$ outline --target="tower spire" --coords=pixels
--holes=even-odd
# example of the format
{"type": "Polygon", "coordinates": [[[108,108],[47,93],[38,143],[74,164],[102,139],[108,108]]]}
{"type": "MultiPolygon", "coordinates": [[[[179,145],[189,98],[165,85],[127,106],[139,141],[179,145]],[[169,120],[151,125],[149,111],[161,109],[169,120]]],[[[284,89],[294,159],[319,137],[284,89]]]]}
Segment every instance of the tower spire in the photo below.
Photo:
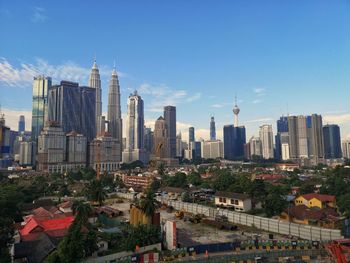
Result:
{"type": "Polygon", "coordinates": [[[235,95],[235,104],[233,109],[234,117],[234,126],[237,127],[238,127],[238,115],[240,111],[240,109],[237,104],[237,95],[235,95]]]}

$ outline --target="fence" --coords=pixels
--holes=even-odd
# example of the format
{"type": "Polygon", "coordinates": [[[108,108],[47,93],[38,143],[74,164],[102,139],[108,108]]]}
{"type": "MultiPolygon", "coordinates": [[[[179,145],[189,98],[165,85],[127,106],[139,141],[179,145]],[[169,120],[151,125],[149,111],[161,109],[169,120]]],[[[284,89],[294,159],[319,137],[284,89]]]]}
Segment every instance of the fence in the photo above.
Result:
{"type": "MultiPolygon", "coordinates": [[[[215,215],[223,215],[227,216],[229,222],[233,223],[257,228],[268,232],[277,233],[283,235],[293,236],[308,240],[326,241],[344,238],[341,234],[340,230],[336,229],[329,229],[312,226],[293,223],[280,220],[251,215],[233,211],[226,209],[214,208],[193,203],[189,203],[178,201],[169,200],[163,197],[158,197],[157,200],[173,207],[178,210],[182,209],[188,212],[196,214],[203,214],[209,217],[215,217],[215,215]]],[[[118,196],[128,199],[133,199],[135,194],[122,193],[118,193],[118,196]]]]}

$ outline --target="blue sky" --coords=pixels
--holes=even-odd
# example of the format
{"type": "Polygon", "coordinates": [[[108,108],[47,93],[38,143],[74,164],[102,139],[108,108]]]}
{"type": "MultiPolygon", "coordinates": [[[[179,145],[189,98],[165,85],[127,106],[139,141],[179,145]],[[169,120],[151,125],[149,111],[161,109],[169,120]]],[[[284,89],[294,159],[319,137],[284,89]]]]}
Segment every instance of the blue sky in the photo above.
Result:
{"type": "Polygon", "coordinates": [[[310,1],[263,1],[259,0],[213,1],[188,0],[168,1],[29,1],[1,0],[0,5],[1,38],[0,43],[0,102],[8,124],[15,129],[19,113],[27,116],[27,130],[31,106],[31,87],[33,74],[42,73],[52,75],[55,84],[62,79],[79,81],[82,85],[86,84],[95,53],[102,74],[103,96],[103,110],[106,112],[109,76],[115,59],[120,78],[122,97],[122,111],[126,112],[126,100],[131,90],[138,89],[145,102],[145,115],[148,125],[161,114],[161,107],[167,104],[175,104],[177,108],[178,128],[183,131],[190,125],[196,126],[197,136],[208,137],[210,116],[215,115],[219,137],[222,132],[222,126],[233,122],[232,108],[235,94],[237,94],[240,108],[240,124],[246,125],[248,137],[253,134],[258,135],[258,127],[263,124],[275,124],[277,118],[283,114],[305,114],[318,113],[324,115],[324,123],[338,123],[341,127],[342,137],[350,137],[350,1],[310,1]]]}

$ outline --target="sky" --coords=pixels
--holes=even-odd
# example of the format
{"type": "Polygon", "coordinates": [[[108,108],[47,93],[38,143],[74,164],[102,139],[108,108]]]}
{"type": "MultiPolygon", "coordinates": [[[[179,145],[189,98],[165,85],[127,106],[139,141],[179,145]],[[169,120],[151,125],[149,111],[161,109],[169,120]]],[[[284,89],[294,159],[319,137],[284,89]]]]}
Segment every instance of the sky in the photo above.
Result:
{"type": "Polygon", "coordinates": [[[183,138],[187,139],[187,130],[190,125],[196,127],[196,138],[208,139],[210,116],[215,116],[218,137],[222,138],[222,126],[233,123],[233,108],[235,94],[240,108],[239,124],[246,126],[248,138],[259,133],[259,125],[272,124],[276,132],[276,121],[281,115],[321,113],[324,123],[340,125],[342,138],[350,138],[350,1],[308,0],[304,1],[240,0],[204,1],[200,0],[104,1],[35,1],[1,0],[0,5],[1,38],[0,43],[0,104],[8,125],[16,130],[19,115],[24,114],[26,118],[26,129],[30,130],[33,76],[40,74],[51,76],[55,85],[62,80],[76,81],[86,86],[95,55],[102,79],[103,111],[107,112],[108,83],[115,60],[121,88],[122,112],[126,112],[127,96],[136,89],[144,100],[146,125],[153,128],[154,121],[160,116],[164,105],[177,105],[177,129],[183,132],[183,138]]]}

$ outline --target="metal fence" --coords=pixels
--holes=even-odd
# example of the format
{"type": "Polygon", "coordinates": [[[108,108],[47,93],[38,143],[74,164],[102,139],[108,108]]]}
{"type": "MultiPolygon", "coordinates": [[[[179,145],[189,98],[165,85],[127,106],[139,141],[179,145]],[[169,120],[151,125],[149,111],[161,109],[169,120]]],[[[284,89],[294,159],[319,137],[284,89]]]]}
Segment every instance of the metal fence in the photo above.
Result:
{"type": "MultiPolygon", "coordinates": [[[[298,224],[275,219],[266,218],[233,211],[226,209],[214,208],[194,203],[188,203],[179,201],[169,200],[163,197],[158,197],[157,200],[173,207],[178,210],[182,209],[188,212],[196,214],[203,214],[209,217],[215,217],[215,215],[223,215],[227,216],[229,222],[246,226],[253,227],[269,232],[276,233],[283,235],[293,236],[308,240],[326,241],[344,238],[343,237],[340,230],[336,229],[329,229],[313,226],[298,224]]],[[[135,195],[126,193],[118,193],[118,196],[128,199],[133,199],[135,195]]]]}

